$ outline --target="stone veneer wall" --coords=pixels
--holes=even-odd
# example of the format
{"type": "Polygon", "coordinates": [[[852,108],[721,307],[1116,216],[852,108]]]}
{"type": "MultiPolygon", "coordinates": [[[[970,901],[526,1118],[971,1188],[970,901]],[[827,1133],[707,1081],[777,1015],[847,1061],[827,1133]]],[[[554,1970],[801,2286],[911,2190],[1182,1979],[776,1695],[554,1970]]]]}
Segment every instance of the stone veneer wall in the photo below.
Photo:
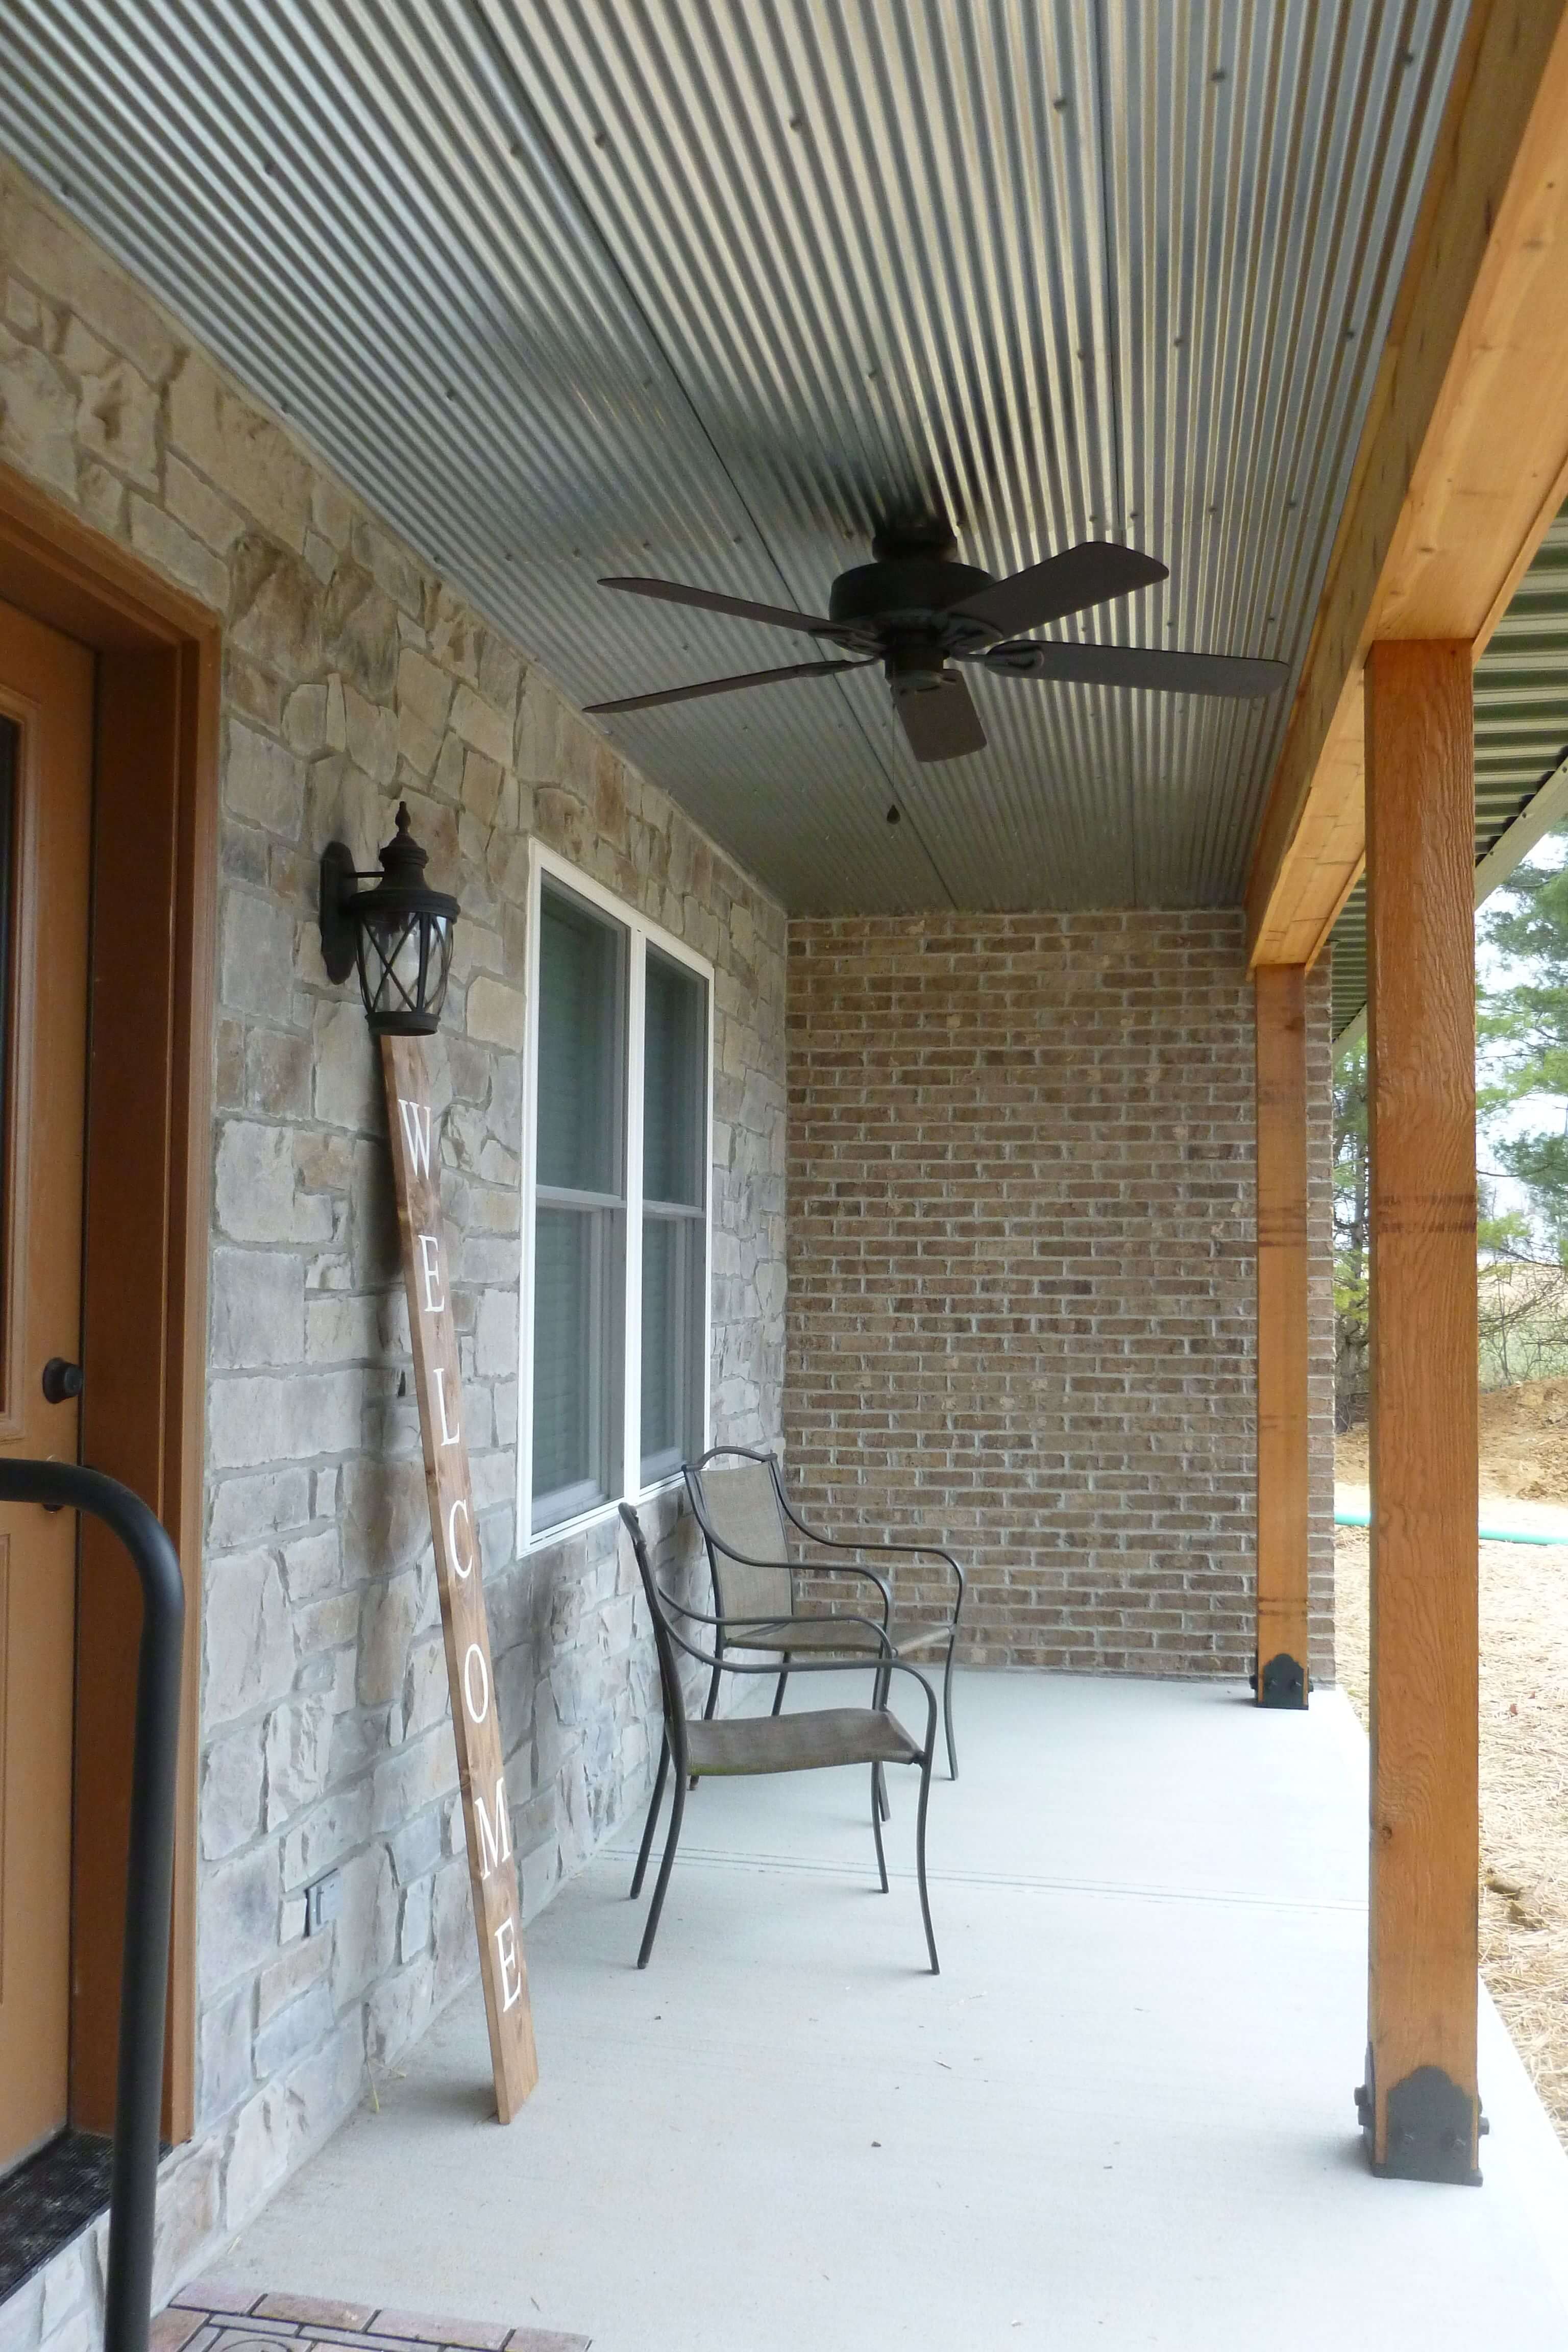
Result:
{"type": "MultiPolygon", "coordinates": [[[[754,1444],[779,1436],[784,1344],[784,912],[564,706],[544,680],[12,167],[0,165],[0,457],[225,614],[226,644],[201,1751],[197,2130],[165,2170],[159,2273],[164,2288],[265,2200],[474,1969],[469,1897],[377,1069],[355,990],[328,984],[318,954],[317,856],[338,835],[370,866],[404,794],[438,884],[462,901],[449,1010],[432,1055],[465,1396],[525,1918],[641,1794],[657,1698],[643,1609],[614,1525],[520,1559],[514,1523],[527,836],[536,835],[716,963],[713,1435],[754,1444]],[[304,1885],[331,1866],[343,1872],[343,1913],[330,1934],[304,1936],[304,1885]]],[[[92,2339],[99,2257],[96,2235],[34,2279],[0,2319],[7,2348],[41,2338],[67,2352],[92,2339]]]]}
{"type": "MultiPolygon", "coordinates": [[[[792,1474],[806,1517],[899,1538],[939,1530],[970,1571],[965,1654],[984,1664],[1174,1675],[1246,1675],[1252,1654],[1255,1496],[1254,1033],[1239,911],[843,918],[791,923],[787,1424],[792,1474]]],[[[1327,979],[1313,982],[1314,1658],[1331,1675],[1331,1310],[1326,1252],[1327,979]]]]}

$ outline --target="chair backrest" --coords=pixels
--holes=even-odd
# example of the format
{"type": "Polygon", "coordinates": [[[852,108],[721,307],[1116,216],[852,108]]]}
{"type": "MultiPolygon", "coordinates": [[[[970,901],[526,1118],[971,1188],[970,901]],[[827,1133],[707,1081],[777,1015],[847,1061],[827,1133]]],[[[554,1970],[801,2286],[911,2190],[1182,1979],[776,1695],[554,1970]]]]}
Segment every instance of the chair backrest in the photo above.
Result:
{"type": "Polygon", "coordinates": [[[718,1613],[723,1619],[773,1621],[793,1614],[793,1584],[784,1522],[779,1505],[772,1458],[763,1454],[714,1452],[683,1469],[689,1493],[706,1543],[718,1613]]]}
{"type": "Polygon", "coordinates": [[[656,1653],[659,1671],[663,1713],[668,1736],[678,1761],[682,1762],[686,1752],[684,1697],[681,1686],[675,1642],[670,1631],[667,1605],[651,1564],[646,1539],[636,1509],[624,1502],[619,1505],[619,1514],[628,1532],[652,1620],[656,1653]]]}

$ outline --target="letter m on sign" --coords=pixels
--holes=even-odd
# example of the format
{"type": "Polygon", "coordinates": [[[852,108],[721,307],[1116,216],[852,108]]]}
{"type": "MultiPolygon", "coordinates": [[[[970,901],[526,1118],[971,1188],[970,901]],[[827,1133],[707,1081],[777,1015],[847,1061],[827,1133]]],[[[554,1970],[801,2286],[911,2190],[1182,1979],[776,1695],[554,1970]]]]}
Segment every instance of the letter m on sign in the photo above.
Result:
{"type": "Polygon", "coordinates": [[[481,1860],[481,1879],[488,1879],[492,1869],[510,1855],[510,1824],[504,1777],[498,1777],[494,1792],[495,1819],[493,1826],[481,1794],[476,1790],[474,1797],[481,1860]]]}

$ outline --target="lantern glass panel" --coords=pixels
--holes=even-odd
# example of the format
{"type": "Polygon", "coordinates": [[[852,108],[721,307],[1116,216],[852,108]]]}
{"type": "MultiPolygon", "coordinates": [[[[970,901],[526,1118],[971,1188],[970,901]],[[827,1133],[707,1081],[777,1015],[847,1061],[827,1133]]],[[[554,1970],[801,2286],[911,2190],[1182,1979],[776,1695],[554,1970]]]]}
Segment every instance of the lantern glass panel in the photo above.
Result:
{"type": "Polygon", "coordinates": [[[359,933],[359,955],[363,992],[372,1030],[378,1034],[429,1034],[437,1030],[447,991],[452,948],[452,923],[445,914],[374,909],[362,918],[359,933]]]}

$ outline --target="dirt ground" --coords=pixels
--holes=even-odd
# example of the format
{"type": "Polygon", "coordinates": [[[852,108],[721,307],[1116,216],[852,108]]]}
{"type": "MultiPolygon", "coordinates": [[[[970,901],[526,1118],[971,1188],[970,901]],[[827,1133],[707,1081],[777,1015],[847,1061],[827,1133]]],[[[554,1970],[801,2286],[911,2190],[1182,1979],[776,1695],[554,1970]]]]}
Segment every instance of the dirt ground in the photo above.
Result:
{"type": "MultiPolygon", "coordinates": [[[[1484,1497],[1568,1504],[1568,1379],[1552,1379],[1483,1393],[1480,1399],[1480,1494],[1484,1497]]],[[[1364,1486],[1368,1478],[1368,1432],[1364,1425],[1339,1436],[1336,1451],[1336,1472],[1339,1479],[1364,1486]]]]}
{"type": "MultiPolygon", "coordinates": [[[[1485,1979],[1566,2146],[1568,2142],[1568,1549],[1487,1542],[1479,1549],[1481,1631],[1480,1767],[1482,1827],[1480,1938],[1485,1979]]],[[[1568,1504],[1568,1381],[1552,1380],[1482,1396],[1481,1488],[1483,1496],[1568,1504]]],[[[1365,1722],[1368,1665],[1367,1587],[1368,1540],[1363,1530],[1340,1529],[1337,1538],[1337,1646],[1339,1677],[1365,1722]]],[[[1340,1439],[1337,1468],[1342,1480],[1366,1483],[1366,1432],[1360,1429],[1340,1439]]]]}

